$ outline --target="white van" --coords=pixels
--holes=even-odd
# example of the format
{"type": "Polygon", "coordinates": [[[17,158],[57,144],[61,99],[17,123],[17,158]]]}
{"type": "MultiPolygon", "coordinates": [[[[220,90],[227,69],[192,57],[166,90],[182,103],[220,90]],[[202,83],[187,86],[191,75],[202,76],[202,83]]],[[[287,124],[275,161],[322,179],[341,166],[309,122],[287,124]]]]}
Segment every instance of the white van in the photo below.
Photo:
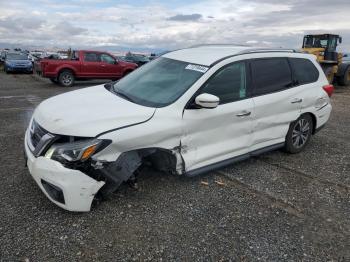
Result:
{"type": "Polygon", "coordinates": [[[70,92],[47,99],[36,108],[25,135],[25,149],[29,171],[43,192],[52,202],[65,209],[73,211],[89,211],[94,197],[107,196],[118,188],[120,184],[133,178],[142,164],[151,163],[156,169],[181,175],[194,176],[270,150],[282,148],[291,153],[298,153],[306,147],[312,136],[328,121],[331,111],[330,97],[334,88],[328,82],[314,56],[289,50],[267,50],[244,47],[217,45],[208,45],[184,49],[165,54],[140,68],[117,82],[70,92]]]}

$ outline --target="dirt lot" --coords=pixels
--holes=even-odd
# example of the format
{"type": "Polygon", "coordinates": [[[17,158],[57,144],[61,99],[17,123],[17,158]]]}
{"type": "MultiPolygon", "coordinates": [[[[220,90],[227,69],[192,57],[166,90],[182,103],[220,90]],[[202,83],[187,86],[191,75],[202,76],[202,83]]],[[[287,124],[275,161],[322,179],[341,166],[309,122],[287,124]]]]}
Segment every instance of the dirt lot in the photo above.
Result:
{"type": "MultiPolygon", "coordinates": [[[[24,166],[23,153],[23,140],[24,132],[34,108],[42,100],[57,94],[71,90],[53,85],[47,80],[31,75],[6,75],[0,72],[0,152],[1,156],[0,183],[0,261],[28,260],[33,261],[75,261],[79,260],[98,261],[139,260],[186,260],[288,261],[350,261],[350,135],[350,89],[339,88],[333,98],[334,111],[328,126],[315,136],[305,152],[295,155],[290,155],[277,151],[239,163],[217,172],[193,178],[180,177],[147,171],[139,180],[140,189],[136,191],[126,186],[122,187],[109,202],[104,202],[89,213],[69,213],[55,206],[41,192],[24,166]],[[215,179],[221,179],[225,185],[221,186],[215,183],[215,179]],[[209,186],[200,185],[202,180],[209,182],[209,186]]],[[[102,82],[83,82],[74,88],[81,88],[102,82]]]]}

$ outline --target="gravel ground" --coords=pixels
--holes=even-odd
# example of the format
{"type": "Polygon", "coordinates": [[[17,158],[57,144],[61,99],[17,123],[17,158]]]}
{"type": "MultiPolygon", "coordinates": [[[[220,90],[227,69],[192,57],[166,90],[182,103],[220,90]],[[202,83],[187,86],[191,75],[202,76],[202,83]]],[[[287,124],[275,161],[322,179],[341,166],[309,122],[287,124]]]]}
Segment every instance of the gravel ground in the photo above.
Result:
{"type": "MultiPolygon", "coordinates": [[[[104,202],[88,213],[69,213],[55,206],[41,192],[24,166],[22,145],[24,132],[34,108],[43,99],[71,90],[56,86],[47,80],[33,75],[5,74],[0,72],[0,150],[1,160],[0,179],[0,193],[2,200],[0,206],[0,261],[80,261],[165,260],[190,261],[194,260],[279,261],[350,261],[350,135],[350,88],[338,88],[333,98],[334,111],[328,126],[314,137],[305,152],[295,155],[289,155],[279,151],[269,153],[209,174],[193,178],[173,176],[146,170],[139,180],[140,189],[136,191],[124,185],[110,201],[104,202]],[[208,181],[208,186],[201,185],[201,181],[208,181]],[[217,185],[216,180],[222,181],[225,185],[217,185]]],[[[102,83],[104,81],[80,82],[74,89],[102,83]]]]}

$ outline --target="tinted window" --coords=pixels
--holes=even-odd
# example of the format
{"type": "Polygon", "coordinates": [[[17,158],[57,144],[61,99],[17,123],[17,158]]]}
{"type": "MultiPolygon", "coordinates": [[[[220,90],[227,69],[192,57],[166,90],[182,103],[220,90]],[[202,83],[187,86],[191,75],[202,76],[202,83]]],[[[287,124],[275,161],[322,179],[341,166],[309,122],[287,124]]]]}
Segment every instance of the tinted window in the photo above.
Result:
{"type": "Polygon", "coordinates": [[[291,57],[290,62],[292,66],[294,74],[294,78],[296,82],[300,85],[315,82],[317,81],[319,77],[319,73],[317,69],[312,62],[307,59],[297,58],[292,58],[291,57]]]}
{"type": "Polygon", "coordinates": [[[84,58],[85,61],[90,62],[100,62],[100,58],[99,54],[95,53],[85,53],[84,58]]]}
{"type": "Polygon", "coordinates": [[[101,54],[101,61],[106,63],[113,64],[115,63],[115,59],[109,55],[105,54],[101,54]]]}
{"type": "Polygon", "coordinates": [[[220,97],[220,104],[226,103],[242,99],[246,97],[246,72],[245,63],[236,63],[225,67],[225,68],[221,69],[206,83],[201,92],[202,93],[206,93],[214,95],[220,97]]]}
{"type": "Polygon", "coordinates": [[[263,59],[255,60],[251,61],[252,77],[254,85],[254,95],[260,95],[270,93],[282,90],[292,86],[292,81],[291,70],[287,58],[273,58],[269,59],[263,59]]]}

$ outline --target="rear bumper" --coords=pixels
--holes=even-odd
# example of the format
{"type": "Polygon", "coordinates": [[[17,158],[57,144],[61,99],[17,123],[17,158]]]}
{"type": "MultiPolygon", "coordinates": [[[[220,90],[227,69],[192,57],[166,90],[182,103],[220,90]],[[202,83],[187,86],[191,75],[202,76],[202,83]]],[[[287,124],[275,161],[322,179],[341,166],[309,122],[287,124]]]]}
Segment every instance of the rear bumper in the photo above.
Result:
{"type": "Polygon", "coordinates": [[[35,158],[29,149],[27,142],[27,133],[26,131],[25,142],[25,152],[27,159],[27,165],[31,175],[42,191],[49,199],[51,201],[62,208],[70,211],[85,212],[90,210],[93,199],[98,190],[105,184],[103,181],[97,181],[91,178],[80,171],[66,168],[60,163],[56,161],[43,157],[35,158]]]}

